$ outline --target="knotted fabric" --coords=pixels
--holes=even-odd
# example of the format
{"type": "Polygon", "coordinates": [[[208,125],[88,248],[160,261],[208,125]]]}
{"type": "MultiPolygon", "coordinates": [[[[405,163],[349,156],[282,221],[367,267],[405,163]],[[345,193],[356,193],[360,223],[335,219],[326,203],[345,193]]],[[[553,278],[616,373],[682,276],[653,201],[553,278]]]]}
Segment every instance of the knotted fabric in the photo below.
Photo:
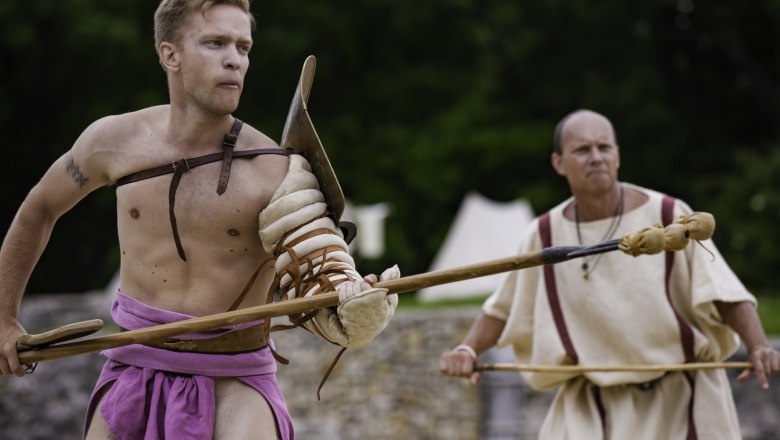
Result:
{"type": "MultiPolygon", "coordinates": [[[[281,439],[293,439],[292,422],[284,399],[275,378],[276,365],[268,346],[257,351],[235,354],[208,354],[172,351],[140,345],[129,345],[101,352],[108,358],[89,403],[85,431],[89,426],[97,404],[96,399],[106,387],[110,387],[101,400],[100,409],[111,433],[117,440],[156,439],[213,439],[216,409],[213,377],[236,377],[263,395],[274,413],[281,439]]],[[[112,317],[120,327],[131,330],[188,319],[192,316],[155,308],[118,292],[112,307],[112,317]]],[[[225,332],[263,323],[256,321],[208,332],[187,334],[179,337],[195,339],[213,337],[225,332]]]]}

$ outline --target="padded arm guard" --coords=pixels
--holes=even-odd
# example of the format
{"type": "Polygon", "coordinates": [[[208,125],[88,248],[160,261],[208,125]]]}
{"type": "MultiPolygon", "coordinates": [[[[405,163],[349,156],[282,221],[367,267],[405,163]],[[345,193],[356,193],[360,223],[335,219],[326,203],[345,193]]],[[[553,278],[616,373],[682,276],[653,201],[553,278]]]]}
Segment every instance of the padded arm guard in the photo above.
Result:
{"type": "MultiPolygon", "coordinates": [[[[273,195],[270,204],[259,214],[259,235],[266,251],[273,254],[276,259],[275,266],[282,300],[312,296],[323,292],[336,291],[339,285],[347,281],[361,280],[362,276],[355,270],[355,265],[341,231],[328,215],[327,204],[308,162],[301,155],[291,155],[288,173],[273,195]]],[[[300,323],[307,329],[333,343],[349,348],[356,348],[370,342],[386,325],[393,314],[397,300],[394,295],[386,299],[386,289],[371,289],[347,300],[336,308],[324,308],[312,314],[289,316],[293,322],[300,323]],[[382,301],[368,300],[367,292],[383,290],[382,301]],[[355,306],[346,306],[350,302],[355,302],[355,306]]]]}

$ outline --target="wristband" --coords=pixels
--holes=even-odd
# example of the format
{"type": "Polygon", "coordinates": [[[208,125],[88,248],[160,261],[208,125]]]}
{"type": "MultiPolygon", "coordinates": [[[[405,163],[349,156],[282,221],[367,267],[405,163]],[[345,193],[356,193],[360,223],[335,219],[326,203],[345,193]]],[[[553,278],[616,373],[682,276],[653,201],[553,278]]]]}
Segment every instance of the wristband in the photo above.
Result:
{"type": "Polygon", "coordinates": [[[451,351],[464,351],[468,353],[474,361],[476,361],[478,356],[477,355],[476,351],[470,346],[465,344],[461,344],[457,346],[451,351]]]}

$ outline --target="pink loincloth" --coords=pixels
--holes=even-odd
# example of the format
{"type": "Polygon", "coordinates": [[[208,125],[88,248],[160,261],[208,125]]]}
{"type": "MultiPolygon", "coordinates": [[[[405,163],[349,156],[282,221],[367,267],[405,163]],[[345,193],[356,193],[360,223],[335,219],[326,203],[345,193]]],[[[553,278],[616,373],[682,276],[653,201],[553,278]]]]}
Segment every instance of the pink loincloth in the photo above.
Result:
{"type": "MultiPolygon", "coordinates": [[[[213,377],[235,377],[257,391],[266,399],[274,414],[280,438],[286,440],[294,438],[292,422],[283,396],[276,380],[276,364],[268,346],[256,351],[236,354],[209,354],[177,352],[140,345],[129,345],[100,352],[108,358],[94,389],[88,406],[84,433],[88,428],[97,405],[96,398],[105,388],[110,387],[101,400],[100,410],[109,430],[117,440],[192,439],[212,440],[216,413],[213,377]]],[[[152,307],[118,292],[112,307],[112,317],[120,327],[131,330],[193,318],[187,315],[152,307]]],[[[192,339],[211,338],[226,332],[262,323],[256,321],[214,331],[181,335],[177,337],[192,339]]]]}

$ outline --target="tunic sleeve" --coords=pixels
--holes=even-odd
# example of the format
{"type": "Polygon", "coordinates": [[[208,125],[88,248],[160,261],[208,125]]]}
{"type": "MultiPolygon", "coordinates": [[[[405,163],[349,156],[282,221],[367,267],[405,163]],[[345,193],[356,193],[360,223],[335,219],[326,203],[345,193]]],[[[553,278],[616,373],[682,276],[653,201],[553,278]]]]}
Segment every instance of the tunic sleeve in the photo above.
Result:
{"type": "MultiPolygon", "coordinates": [[[[543,268],[539,266],[510,272],[498,289],[484,302],[482,310],[485,314],[507,322],[497,344],[499,348],[509,345],[514,345],[517,356],[519,351],[530,348],[534,324],[534,316],[536,312],[536,301],[540,291],[544,287],[541,274],[543,268]]],[[[519,254],[534,252],[542,248],[541,240],[538,233],[538,220],[534,220],[527,226],[522,235],[519,254]]]]}
{"type": "MultiPolygon", "coordinates": [[[[727,358],[738,348],[739,340],[735,331],[723,322],[715,305],[715,301],[730,302],[739,302],[746,301],[756,304],[756,299],[746,288],[724,259],[712,239],[708,239],[699,243],[691,243],[679,257],[680,262],[675,264],[674,273],[672,280],[675,296],[684,297],[684,291],[689,290],[690,305],[693,316],[688,318],[694,321],[695,326],[708,340],[706,344],[697,344],[699,352],[696,357],[706,360],[721,360],[727,358]]],[[[679,215],[691,213],[691,207],[678,200],[675,212],[679,215]]]]}

